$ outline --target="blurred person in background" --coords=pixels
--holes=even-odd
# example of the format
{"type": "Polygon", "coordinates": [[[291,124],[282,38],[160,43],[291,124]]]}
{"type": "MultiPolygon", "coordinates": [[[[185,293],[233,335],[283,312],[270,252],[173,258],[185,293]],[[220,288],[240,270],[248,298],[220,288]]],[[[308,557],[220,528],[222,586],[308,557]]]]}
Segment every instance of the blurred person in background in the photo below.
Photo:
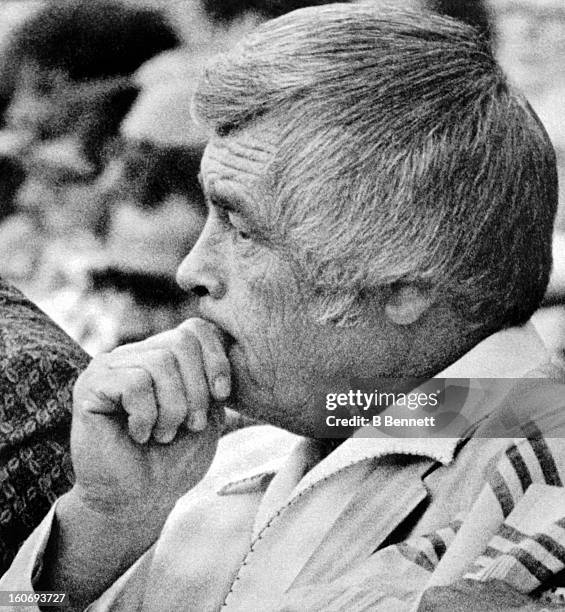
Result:
{"type": "Polygon", "coordinates": [[[109,0],[59,1],[49,3],[15,31],[6,54],[16,68],[13,72],[14,88],[6,113],[6,124],[15,129],[29,130],[42,139],[68,133],[70,124],[77,119],[76,100],[84,98],[77,87],[97,81],[129,76],[143,63],[158,53],[176,47],[179,43],[177,36],[163,16],[157,11],[124,6],[121,2],[109,0]]]}
{"type": "MultiPolygon", "coordinates": [[[[111,349],[126,342],[142,340],[151,335],[173,327],[194,314],[193,302],[175,283],[175,270],[197,240],[206,218],[206,209],[198,178],[199,165],[206,137],[190,117],[190,104],[193,88],[190,84],[172,83],[143,91],[120,127],[121,143],[97,183],[97,191],[109,212],[103,254],[87,272],[83,292],[78,302],[66,310],[65,319],[60,321],[73,337],[92,354],[111,349]]],[[[61,304],[56,308],[54,304],[50,311],[62,311],[65,305],[61,304]]]]}
{"type": "Polygon", "coordinates": [[[13,66],[6,52],[10,45],[10,41],[14,31],[17,28],[27,19],[31,17],[35,11],[41,10],[44,5],[43,0],[28,0],[24,2],[20,0],[5,0],[0,6],[0,12],[1,16],[0,23],[0,127],[3,127],[4,117],[4,112],[10,101],[14,87],[13,66]]]}
{"type": "MultiPolygon", "coordinates": [[[[1,130],[0,135],[0,243],[7,246],[3,249],[7,252],[23,252],[19,245],[27,243],[26,233],[29,228],[28,224],[20,219],[16,219],[3,223],[6,218],[10,218],[15,213],[15,202],[14,197],[25,176],[22,164],[5,151],[13,148],[14,135],[1,130]]],[[[14,84],[13,73],[14,68],[13,63],[9,60],[7,50],[14,29],[31,16],[33,12],[40,9],[42,3],[34,1],[24,2],[18,0],[3,2],[0,6],[0,131],[5,125],[5,111],[9,104],[13,93],[14,84]]],[[[29,258],[20,258],[12,261],[11,266],[17,276],[25,275],[29,258]]]]}
{"type": "MultiPolygon", "coordinates": [[[[3,43],[0,76],[0,262],[3,272],[11,275],[32,291],[50,282],[48,274],[79,257],[77,234],[95,236],[84,239],[92,244],[103,230],[103,221],[92,185],[121,122],[138,93],[127,78],[153,54],[179,44],[175,32],[157,12],[123,7],[118,2],[55,3],[37,7],[3,43]],[[50,248],[57,244],[56,266],[50,269],[50,248]]],[[[6,570],[22,541],[32,532],[56,498],[72,486],[73,475],[69,452],[72,386],[89,357],[33,304],[5,280],[0,280],[0,528],[0,574],[6,570]]]]}
{"type": "MultiPolygon", "coordinates": [[[[80,270],[100,250],[106,227],[107,211],[95,185],[103,167],[102,158],[108,155],[116,139],[119,124],[137,95],[138,89],[129,83],[98,85],[95,91],[90,90],[81,103],[85,109],[73,127],[73,134],[35,142],[24,155],[25,178],[16,195],[17,220],[24,219],[34,228],[30,238],[22,247],[22,259],[34,262],[29,275],[14,278],[13,267],[9,276],[31,297],[38,302],[51,298],[52,294],[69,284],[76,270],[80,270]],[[91,151],[87,156],[83,150],[91,151]]],[[[14,259],[12,255],[5,261],[8,266],[13,266],[14,259]]]]}
{"type": "MultiPolygon", "coordinates": [[[[20,225],[25,225],[26,244],[18,243],[22,250],[14,259],[12,249],[2,257],[3,273],[38,301],[60,287],[60,268],[85,253],[87,257],[99,247],[97,238],[104,233],[105,212],[93,186],[111,152],[118,127],[137,95],[137,88],[130,83],[130,76],[140,65],[155,54],[179,45],[178,36],[158,11],[124,6],[120,3],[102,0],[90,2],[51,2],[15,30],[5,55],[11,66],[13,92],[5,114],[5,127],[0,138],[7,145],[4,154],[19,160],[25,169],[26,177],[16,196],[20,225]],[[11,264],[27,257],[27,265],[11,269],[11,264]],[[22,268],[33,271],[29,276],[19,277],[22,268]]],[[[5,245],[17,242],[17,233],[4,228],[5,245]]]]}

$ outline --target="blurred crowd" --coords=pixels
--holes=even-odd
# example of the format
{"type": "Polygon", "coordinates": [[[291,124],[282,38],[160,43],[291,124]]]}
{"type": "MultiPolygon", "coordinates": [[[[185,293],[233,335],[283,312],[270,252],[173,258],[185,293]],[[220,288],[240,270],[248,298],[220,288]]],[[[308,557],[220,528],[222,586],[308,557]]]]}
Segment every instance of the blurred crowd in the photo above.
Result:
{"type": "MultiPolygon", "coordinates": [[[[0,7],[0,250],[0,276],[12,282],[41,307],[91,355],[173,327],[192,313],[192,303],[175,283],[175,269],[197,239],[207,214],[198,180],[198,167],[207,136],[191,121],[190,97],[203,65],[214,54],[228,50],[244,34],[263,21],[302,6],[327,3],[320,0],[186,0],[175,2],[120,0],[47,0],[3,3],[0,7]]],[[[519,88],[523,89],[542,118],[555,143],[565,184],[565,4],[560,0],[413,0],[414,4],[473,22],[496,45],[502,65],[519,88]]],[[[556,267],[545,310],[536,318],[543,335],[560,350],[565,344],[564,283],[565,247],[559,232],[555,240],[556,267]]],[[[562,211],[557,228],[565,232],[565,215],[562,211]]]]}

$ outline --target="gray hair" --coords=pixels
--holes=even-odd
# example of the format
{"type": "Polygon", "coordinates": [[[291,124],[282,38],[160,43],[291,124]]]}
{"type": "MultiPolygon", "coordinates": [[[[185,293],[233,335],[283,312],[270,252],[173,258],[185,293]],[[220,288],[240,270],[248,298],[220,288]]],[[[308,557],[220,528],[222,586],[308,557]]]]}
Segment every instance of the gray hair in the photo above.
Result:
{"type": "Polygon", "coordinates": [[[495,329],[525,322],[542,301],[551,266],[551,237],[557,201],[557,182],[554,152],[544,129],[527,102],[508,85],[486,41],[469,25],[436,15],[367,4],[336,4],[300,10],[263,25],[232,54],[224,57],[207,70],[195,96],[196,115],[220,136],[242,129],[265,115],[284,117],[280,146],[269,171],[274,193],[269,222],[325,304],[324,320],[343,324],[353,321],[373,289],[392,284],[418,283],[446,297],[472,327],[495,329]]]}

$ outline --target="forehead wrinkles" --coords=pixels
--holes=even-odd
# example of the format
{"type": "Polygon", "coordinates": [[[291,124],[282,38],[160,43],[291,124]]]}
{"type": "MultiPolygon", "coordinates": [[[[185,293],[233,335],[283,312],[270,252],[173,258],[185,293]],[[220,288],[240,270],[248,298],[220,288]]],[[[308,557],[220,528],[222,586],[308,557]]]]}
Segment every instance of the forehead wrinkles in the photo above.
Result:
{"type": "Polygon", "coordinates": [[[255,183],[260,179],[264,179],[276,151],[276,145],[274,139],[268,137],[271,133],[264,131],[260,138],[247,134],[240,134],[228,137],[214,137],[210,142],[205,152],[202,163],[202,169],[207,181],[224,180],[233,180],[243,183],[255,183]]]}

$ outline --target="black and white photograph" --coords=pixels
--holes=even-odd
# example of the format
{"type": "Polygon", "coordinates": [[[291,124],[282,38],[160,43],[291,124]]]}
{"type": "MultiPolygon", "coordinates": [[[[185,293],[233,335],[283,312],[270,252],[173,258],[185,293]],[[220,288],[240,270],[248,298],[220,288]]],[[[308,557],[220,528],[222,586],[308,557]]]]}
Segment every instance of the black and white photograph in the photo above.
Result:
{"type": "Polygon", "coordinates": [[[0,611],[133,612],[565,612],[565,0],[0,0],[0,611]]]}

